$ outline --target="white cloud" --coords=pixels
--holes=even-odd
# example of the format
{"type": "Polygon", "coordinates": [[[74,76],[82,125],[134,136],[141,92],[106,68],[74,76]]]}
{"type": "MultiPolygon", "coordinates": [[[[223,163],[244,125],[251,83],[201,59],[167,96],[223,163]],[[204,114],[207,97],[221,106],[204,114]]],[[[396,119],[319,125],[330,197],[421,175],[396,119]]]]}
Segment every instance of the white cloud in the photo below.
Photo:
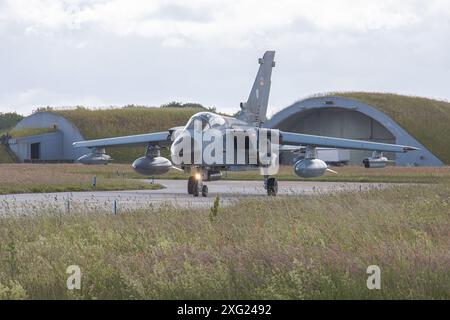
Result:
{"type": "Polygon", "coordinates": [[[322,91],[345,90],[387,91],[439,97],[450,97],[447,81],[450,64],[447,53],[450,48],[450,1],[444,0],[419,1],[415,0],[214,0],[0,0],[0,109],[12,106],[28,110],[35,106],[78,104],[115,104],[138,103],[156,105],[175,99],[183,98],[233,111],[237,110],[239,101],[245,99],[257,68],[254,59],[267,49],[277,49],[277,66],[275,70],[270,103],[278,107],[283,107],[303,96],[322,91]]]}
{"type": "MultiPolygon", "coordinates": [[[[417,2],[404,0],[397,1],[383,0],[376,1],[346,0],[339,1],[331,0],[289,0],[281,1],[265,0],[219,0],[215,1],[201,0],[190,1],[170,0],[114,0],[110,1],[42,0],[7,0],[5,9],[10,21],[19,21],[32,30],[60,31],[64,29],[79,28],[87,25],[97,27],[102,30],[123,36],[132,35],[162,39],[168,37],[199,42],[217,41],[230,45],[237,44],[241,41],[250,41],[253,35],[261,35],[275,30],[288,28],[296,21],[300,19],[319,29],[333,32],[342,31],[362,32],[375,29],[390,29],[408,26],[420,21],[422,12],[418,10],[417,2]]],[[[430,13],[439,14],[439,8],[448,6],[443,1],[429,1],[430,13]]]]}
{"type": "Polygon", "coordinates": [[[80,105],[83,106],[106,106],[111,105],[99,98],[94,96],[70,97],[70,94],[64,94],[53,92],[49,92],[48,90],[41,88],[32,88],[21,92],[16,92],[3,95],[0,95],[0,112],[16,112],[20,114],[27,114],[36,109],[36,108],[49,106],[65,108],[66,107],[71,107],[80,105]]]}
{"type": "Polygon", "coordinates": [[[187,44],[186,40],[182,38],[178,37],[170,37],[168,38],[163,40],[162,45],[164,47],[178,48],[185,47],[187,44]]]}

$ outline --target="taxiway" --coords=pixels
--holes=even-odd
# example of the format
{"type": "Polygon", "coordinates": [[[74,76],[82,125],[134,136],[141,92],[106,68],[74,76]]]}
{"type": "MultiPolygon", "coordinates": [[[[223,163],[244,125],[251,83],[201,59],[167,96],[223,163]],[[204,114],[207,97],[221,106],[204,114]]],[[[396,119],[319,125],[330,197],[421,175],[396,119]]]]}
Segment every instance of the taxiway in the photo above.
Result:
{"type": "MultiPolygon", "coordinates": [[[[195,197],[187,194],[186,180],[155,180],[154,182],[163,185],[165,189],[151,190],[101,191],[79,192],[43,193],[4,195],[0,195],[0,215],[4,216],[11,215],[28,215],[38,212],[57,212],[61,211],[72,212],[82,211],[87,212],[114,212],[118,213],[141,208],[152,208],[163,205],[172,205],[178,207],[188,208],[211,207],[216,195],[220,196],[221,205],[230,205],[246,197],[267,197],[262,181],[216,181],[207,183],[209,190],[209,198],[195,197]]],[[[385,188],[394,184],[382,183],[325,182],[295,181],[279,181],[279,195],[302,196],[317,194],[323,194],[346,191],[362,191],[377,188],[385,188]]]]}

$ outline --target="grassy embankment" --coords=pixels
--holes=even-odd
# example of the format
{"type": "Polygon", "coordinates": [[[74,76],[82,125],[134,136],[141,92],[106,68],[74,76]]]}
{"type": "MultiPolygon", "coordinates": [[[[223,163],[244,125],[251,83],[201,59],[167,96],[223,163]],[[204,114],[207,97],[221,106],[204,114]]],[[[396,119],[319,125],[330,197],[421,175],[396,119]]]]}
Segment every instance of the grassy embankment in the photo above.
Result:
{"type": "Polygon", "coordinates": [[[6,146],[2,145],[0,145],[0,163],[12,163],[14,162],[10,155],[8,153],[6,149],[6,146]]]}
{"type": "Polygon", "coordinates": [[[212,210],[204,209],[191,210],[168,207],[146,209],[120,215],[96,214],[65,214],[42,212],[33,217],[0,218],[0,298],[59,299],[223,299],[418,299],[450,299],[450,183],[425,186],[405,186],[392,189],[303,197],[282,197],[241,201],[239,205],[212,210]],[[66,287],[68,265],[79,265],[82,271],[81,290],[69,291],[66,287]],[[366,286],[368,265],[378,265],[381,269],[381,290],[368,290],[366,286]]]}
{"type": "MultiPolygon", "coordinates": [[[[450,103],[448,102],[431,99],[393,94],[362,92],[345,92],[330,94],[359,100],[375,107],[389,116],[445,163],[450,164],[450,150],[447,137],[450,137],[450,103]]],[[[54,111],[64,116],[76,125],[87,139],[93,139],[166,130],[171,127],[184,125],[191,115],[205,109],[197,108],[161,108],[134,107],[130,108],[116,108],[104,110],[91,110],[82,108],[62,111],[54,111]]],[[[143,153],[142,148],[128,148],[112,149],[108,150],[117,162],[128,162],[132,161],[143,153]]]]}
{"type": "MultiPolygon", "coordinates": [[[[450,150],[447,137],[450,136],[450,103],[443,101],[424,98],[382,93],[358,92],[327,93],[327,95],[341,96],[359,100],[375,107],[389,116],[445,163],[450,164],[450,150]]],[[[132,106],[134,107],[102,109],[97,110],[82,108],[78,108],[71,110],[43,110],[61,114],[77,126],[86,139],[93,139],[152,132],[166,130],[171,127],[184,125],[191,115],[204,109],[199,107],[169,108],[161,108],[132,106]]],[[[121,148],[115,149],[111,148],[108,151],[118,163],[128,163],[144,153],[142,148],[121,148]]]]}
{"type": "MultiPolygon", "coordinates": [[[[122,171],[106,166],[94,166],[96,167],[68,164],[55,164],[47,165],[25,164],[0,164],[0,194],[27,193],[56,192],[91,191],[92,190],[102,191],[109,190],[121,190],[158,189],[163,186],[156,184],[153,185],[136,180],[128,179],[122,171]],[[95,174],[97,178],[97,185],[94,189],[92,185],[92,178],[95,174]]],[[[127,169],[129,173],[132,169],[127,169]]]]}
{"type": "MultiPolygon", "coordinates": [[[[51,111],[63,116],[74,124],[80,131],[86,140],[154,132],[165,131],[173,127],[185,125],[190,117],[194,114],[201,111],[206,111],[202,108],[167,108],[145,107],[127,107],[123,108],[95,109],[78,108],[71,110],[61,110],[51,111]]],[[[116,163],[130,163],[137,158],[142,156],[145,152],[145,146],[141,147],[131,147],[109,148],[106,152],[111,155],[116,163]]],[[[167,152],[164,150],[161,152],[167,156],[167,152]]]]}
{"type": "Polygon", "coordinates": [[[55,128],[25,128],[21,129],[14,129],[10,131],[10,135],[14,138],[25,137],[30,136],[41,135],[43,134],[56,132],[58,130],[55,128]]]}
{"type": "MultiPolygon", "coordinates": [[[[4,113],[0,112],[0,136],[1,136],[9,132],[19,121],[23,119],[23,116],[19,115],[16,113],[4,113]]],[[[9,155],[5,146],[0,144],[0,163],[13,163],[14,159],[9,155]]]]}
{"type": "MultiPolygon", "coordinates": [[[[170,107],[162,108],[138,106],[131,106],[120,108],[114,107],[106,109],[89,109],[80,107],[69,110],[63,110],[43,109],[42,112],[51,112],[59,114],[65,117],[79,128],[85,139],[95,139],[126,135],[139,134],[166,130],[172,127],[185,125],[187,121],[194,113],[207,110],[198,104],[189,104],[171,103],[167,105],[180,105],[180,107],[170,107]]],[[[0,135],[9,131],[13,137],[20,137],[40,134],[54,132],[55,128],[30,128],[13,130],[14,125],[21,119],[21,116],[11,118],[11,114],[0,114],[0,135]]],[[[144,154],[145,148],[141,147],[125,147],[123,148],[112,148],[108,150],[117,163],[125,163],[130,162],[144,154]]],[[[4,147],[0,146],[0,163],[11,163],[13,161],[6,152],[4,147]]]]}
{"type": "Polygon", "coordinates": [[[341,96],[359,100],[377,108],[388,115],[416,139],[421,143],[446,164],[450,164],[450,145],[449,141],[450,133],[450,104],[449,102],[426,98],[384,93],[352,92],[345,92],[343,93],[333,93],[330,95],[341,96]]]}

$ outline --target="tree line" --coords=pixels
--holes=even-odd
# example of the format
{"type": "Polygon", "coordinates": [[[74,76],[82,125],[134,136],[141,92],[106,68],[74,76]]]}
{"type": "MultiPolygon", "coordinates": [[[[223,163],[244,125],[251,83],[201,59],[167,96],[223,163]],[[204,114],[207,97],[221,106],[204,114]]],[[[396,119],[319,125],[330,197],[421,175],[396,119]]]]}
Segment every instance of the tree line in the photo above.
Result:
{"type": "Polygon", "coordinates": [[[0,112],[0,131],[2,130],[6,130],[12,128],[20,121],[24,118],[22,115],[15,113],[17,112],[12,112],[4,113],[0,112]]]}

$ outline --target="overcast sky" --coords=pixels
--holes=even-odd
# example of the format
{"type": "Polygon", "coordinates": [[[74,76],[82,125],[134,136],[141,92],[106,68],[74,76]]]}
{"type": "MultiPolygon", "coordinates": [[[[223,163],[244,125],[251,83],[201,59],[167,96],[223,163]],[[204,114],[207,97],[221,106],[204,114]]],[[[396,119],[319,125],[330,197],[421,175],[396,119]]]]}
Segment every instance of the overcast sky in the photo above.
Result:
{"type": "Polygon", "coordinates": [[[240,102],[246,100],[258,67],[257,60],[266,50],[276,50],[277,65],[273,72],[269,114],[306,96],[320,92],[357,90],[400,93],[446,99],[450,98],[450,1],[378,0],[295,0],[291,1],[239,0],[175,0],[0,0],[0,112],[12,111],[27,114],[39,106],[102,106],[132,104],[159,105],[170,101],[197,102],[228,112],[238,111],[240,102]]]}

